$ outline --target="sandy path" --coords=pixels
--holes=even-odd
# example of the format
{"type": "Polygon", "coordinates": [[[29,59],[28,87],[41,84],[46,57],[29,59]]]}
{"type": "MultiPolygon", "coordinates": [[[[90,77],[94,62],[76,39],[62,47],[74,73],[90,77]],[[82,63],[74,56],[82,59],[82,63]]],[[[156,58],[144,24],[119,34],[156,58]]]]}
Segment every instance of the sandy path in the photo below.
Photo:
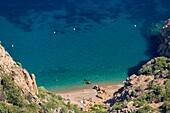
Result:
{"type": "MultiPolygon", "coordinates": [[[[82,103],[80,101],[84,99],[87,99],[92,98],[92,100],[93,100],[97,103],[103,102],[101,101],[103,100],[96,97],[97,92],[93,89],[91,88],[88,88],[84,89],[75,91],[71,91],[62,93],[57,93],[60,95],[65,99],[68,100],[66,99],[70,99],[70,100],[72,104],[76,104],[80,106],[82,106],[82,103]]],[[[108,85],[106,86],[101,86],[104,87],[110,96],[111,98],[113,94],[118,88],[119,88],[123,85],[108,85]]]]}

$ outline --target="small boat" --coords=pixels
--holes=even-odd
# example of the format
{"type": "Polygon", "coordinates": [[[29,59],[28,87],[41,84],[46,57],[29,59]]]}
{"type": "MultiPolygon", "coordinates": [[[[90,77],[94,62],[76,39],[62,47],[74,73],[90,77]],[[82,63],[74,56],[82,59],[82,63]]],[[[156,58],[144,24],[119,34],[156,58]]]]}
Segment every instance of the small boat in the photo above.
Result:
{"type": "Polygon", "coordinates": [[[87,84],[91,84],[90,80],[84,79],[84,83],[87,84]]]}

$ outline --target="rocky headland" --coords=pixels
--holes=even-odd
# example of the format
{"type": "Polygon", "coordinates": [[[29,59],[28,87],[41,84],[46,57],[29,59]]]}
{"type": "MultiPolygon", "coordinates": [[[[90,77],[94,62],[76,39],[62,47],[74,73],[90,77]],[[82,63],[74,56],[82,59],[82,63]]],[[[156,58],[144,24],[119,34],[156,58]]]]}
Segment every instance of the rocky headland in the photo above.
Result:
{"type": "Polygon", "coordinates": [[[110,112],[117,113],[115,112],[124,113],[136,112],[139,113],[158,112],[161,112],[166,113],[165,111],[170,109],[170,63],[170,59],[165,57],[159,57],[152,59],[149,61],[144,65],[142,67],[139,71],[138,74],[134,74],[132,75],[124,81],[124,86],[121,88],[116,92],[114,94],[112,99],[108,101],[111,105],[112,107],[110,111],[110,112]]]}
{"type": "Polygon", "coordinates": [[[134,74],[132,75],[124,81],[124,86],[119,89],[118,91],[113,94],[113,98],[107,101],[106,103],[110,103],[111,108],[110,108],[109,112],[114,113],[132,113],[130,112],[137,113],[148,113],[153,112],[158,113],[160,112],[165,113],[169,113],[170,111],[170,19],[168,19],[165,23],[165,24],[160,31],[159,36],[156,37],[160,39],[161,39],[160,45],[158,51],[159,56],[154,58],[149,61],[144,65],[141,68],[138,72],[138,74],[134,74]]]}

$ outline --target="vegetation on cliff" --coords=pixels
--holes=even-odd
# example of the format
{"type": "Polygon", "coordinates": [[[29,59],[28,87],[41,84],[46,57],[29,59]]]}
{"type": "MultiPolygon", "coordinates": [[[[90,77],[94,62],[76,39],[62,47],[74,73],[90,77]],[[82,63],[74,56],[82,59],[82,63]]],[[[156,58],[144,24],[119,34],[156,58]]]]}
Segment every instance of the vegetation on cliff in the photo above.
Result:
{"type": "Polygon", "coordinates": [[[39,100],[38,102],[34,102],[32,101],[32,97],[28,95],[28,96],[25,100],[21,94],[21,90],[23,89],[19,89],[14,83],[12,76],[17,76],[15,75],[7,74],[9,75],[4,75],[2,76],[1,85],[1,94],[0,109],[0,113],[53,113],[55,112],[68,113],[68,111],[72,112],[81,113],[80,109],[77,108],[77,106],[66,104],[65,104],[63,99],[60,96],[48,91],[43,87],[39,87],[38,89],[39,93],[38,96],[39,100]]]}
{"type": "MultiPolygon", "coordinates": [[[[113,98],[109,101],[111,105],[111,109],[108,109],[102,104],[95,105],[89,110],[94,113],[121,112],[143,113],[154,112],[170,113],[170,58],[164,57],[157,57],[149,61],[139,70],[138,75],[133,75],[126,79],[124,86],[114,93],[113,98]]],[[[38,92],[36,96],[34,96],[30,93],[25,94],[21,92],[25,91],[17,85],[16,86],[15,77],[20,75],[15,73],[3,74],[0,72],[0,110],[1,113],[58,113],[83,113],[77,106],[69,104],[65,104],[63,99],[58,95],[48,91],[43,87],[39,87],[37,92],[38,92]]],[[[23,74],[23,78],[27,84],[28,83],[26,80],[28,76],[23,74]]],[[[3,71],[2,67],[0,71],[3,71]]]]}
{"type": "Polygon", "coordinates": [[[170,62],[170,58],[162,57],[158,57],[153,59],[152,59],[144,65],[142,67],[139,71],[139,75],[133,75],[127,79],[124,83],[124,86],[118,91],[114,94],[112,102],[113,104],[111,112],[130,112],[141,113],[156,112],[169,113],[170,111],[170,62]]]}
{"type": "Polygon", "coordinates": [[[169,49],[170,45],[170,33],[169,35],[170,29],[170,20],[169,18],[163,26],[164,22],[161,22],[153,25],[150,30],[150,34],[156,38],[160,44],[158,51],[158,52],[161,57],[154,58],[149,61],[144,65],[142,67],[138,72],[138,75],[132,75],[128,78],[126,80],[124,83],[124,86],[114,93],[113,98],[111,101],[112,108],[111,108],[110,112],[123,112],[142,113],[155,112],[170,113],[170,53],[169,49]]]}
{"type": "Polygon", "coordinates": [[[27,113],[32,112],[36,112],[37,107],[38,108],[36,104],[34,103],[28,103],[26,99],[25,100],[21,94],[21,89],[17,87],[14,83],[12,76],[17,76],[15,75],[8,74],[6,75],[2,75],[1,86],[1,96],[0,101],[1,99],[0,104],[0,112],[3,113],[18,113],[23,112],[27,113]]]}
{"type": "Polygon", "coordinates": [[[6,52],[4,48],[0,45],[0,113],[66,113],[70,112],[71,113],[82,113],[82,111],[76,106],[68,104],[65,104],[63,99],[58,95],[54,93],[48,91],[43,87],[41,87],[37,88],[37,87],[34,74],[29,74],[24,68],[23,70],[21,63],[17,62],[17,63],[13,61],[12,57],[6,52]]]}

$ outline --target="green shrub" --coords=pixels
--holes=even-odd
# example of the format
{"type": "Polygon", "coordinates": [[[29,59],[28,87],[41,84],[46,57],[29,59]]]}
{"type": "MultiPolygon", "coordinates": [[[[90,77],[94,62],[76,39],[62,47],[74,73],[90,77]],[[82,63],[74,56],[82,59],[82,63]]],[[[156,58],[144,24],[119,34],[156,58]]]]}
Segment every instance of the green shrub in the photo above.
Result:
{"type": "Polygon", "coordinates": [[[39,92],[38,96],[42,101],[44,99],[47,94],[47,90],[42,86],[38,88],[38,92],[39,92]]]}
{"type": "Polygon", "coordinates": [[[27,113],[38,113],[39,109],[38,111],[38,105],[37,104],[32,102],[33,103],[27,104],[25,105],[24,108],[25,109],[29,112],[27,113]]]}
{"type": "Polygon", "coordinates": [[[154,88],[153,83],[153,81],[151,81],[151,83],[150,81],[148,85],[147,85],[149,90],[152,90],[154,88]]]}
{"type": "Polygon", "coordinates": [[[57,100],[61,100],[62,101],[63,100],[61,96],[56,94],[52,92],[46,92],[50,95],[52,96],[50,97],[57,99],[57,100]]]}
{"type": "Polygon", "coordinates": [[[32,98],[33,98],[31,94],[29,93],[26,98],[29,102],[32,102],[32,98]]]}
{"type": "Polygon", "coordinates": [[[60,112],[63,113],[68,113],[68,109],[66,107],[62,107],[60,112]]]}
{"type": "Polygon", "coordinates": [[[160,86],[156,86],[158,87],[153,88],[153,93],[156,95],[160,95],[162,91],[162,88],[160,86]]]}
{"type": "Polygon", "coordinates": [[[0,103],[0,113],[7,113],[8,111],[7,107],[4,105],[6,104],[0,103]]]}
{"type": "Polygon", "coordinates": [[[165,101],[161,107],[162,109],[162,113],[170,113],[170,101],[165,101]]]}
{"type": "MultiPolygon", "coordinates": [[[[151,65],[147,65],[147,64],[142,66],[142,67],[138,72],[138,74],[152,75],[155,69],[156,70],[160,70],[160,72],[156,74],[160,74],[158,75],[162,74],[162,71],[166,69],[170,70],[170,60],[168,58],[164,57],[158,57],[156,58],[151,60],[152,62],[152,64],[151,65]]],[[[169,76],[168,74],[167,77],[169,76]]]]}
{"type": "Polygon", "coordinates": [[[91,106],[91,111],[98,113],[106,113],[108,111],[104,108],[104,104],[102,102],[101,104],[97,104],[92,107],[91,106]]]}
{"type": "MultiPolygon", "coordinates": [[[[41,112],[42,111],[46,113],[51,113],[52,111],[50,110],[58,108],[60,103],[56,102],[58,101],[52,98],[50,98],[47,103],[46,103],[43,105],[42,106],[41,112]]],[[[63,103],[62,102],[62,104],[63,104],[63,103]]]]}
{"type": "Polygon", "coordinates": [[[40,112],[45,113],[52,113],[51,109],[46,107],[47,106],[43,106],[40,111],[40,112]]]}
{"type": "Polygon", "coordinates": [[[138,100],[134,100],[134,106],[138,106],[139,107],[143,106],[145,102],[143,101],[138,100]]]}
{"type": "Polygon", "coordinates": [[[168,61],[166,57],[157,57],[156,60],[154,67],[155,70],[163,70],[167,68],[168,66],[167,60],[168,61]]]}
{"type": "Polygon", "coordinates": [[[116,102],[112,107],[112,109],[116,110],[120,110],[124,108],[126,105],[122,102],[116,102]]]}
{"type": "Polygon", "coordinates": [[[146,94],[146,101],[150,103],[152,102],[155,97],[155,94],[152,92],[148,92],[150,93],[146,94]]]}
{"type": "Polygon", "coordinates": [[[138,113],[147,113],[152,109],[148,104],[147,106],[143,106],[143,107],[138,109],[138,113]]]}
{"type": "Polygon", "coordinates": [[[165,100],[170,101],[170,79],[166,81],[165,85],[165,89],[166,93],[164,93],[164,96],[165,100]]]}
{"type": "Polygon", "coordinates": [[[153,71],[152,72],[152,67],[144,65],[143,65],[141,69],[139,70],[138,74],[139,74],[152,75],[153,71]]]}
{"type": "MultiPolygon", "coordinates": [[[[12,105],[7,105],[6,103],[2,102],[0,102],[0,113],[26,113],[26,111],[16,106],[12,105]]],[[[27,111],[27,113],[28,113],[28,112],[27,111]]]]}
{"type": "Polygon", "coordinates": [[[41,87],[38,87],[38,91],[40,92],[47,93],[47,91],[43,86],[39,86],[41,87]]]}
{"type": "Polygon", "coordinates": [[[21,68],[22,68],[22,64],[20,62],[16,62],[17,65],[21,68]]]}
{"type": "Polygon", "coordinates": [[[3,92],[5,97],[8,102],[18,106],[22,106],[24,103],[23,104],[23,99],[21,95],[21,90],[17,87],[14,85],[14,81],[12,79],[12,75],[10,74],[6,75],[3,75],[2,78],[3,92]]]}
{"type": "Polygon", "coordinates": [[[79,109],[77,105],[67,104],[66,107],[70,110],[75,111],[75,113],[84,113],[84,112],[80,110],[80,107],[79,109]]]}

